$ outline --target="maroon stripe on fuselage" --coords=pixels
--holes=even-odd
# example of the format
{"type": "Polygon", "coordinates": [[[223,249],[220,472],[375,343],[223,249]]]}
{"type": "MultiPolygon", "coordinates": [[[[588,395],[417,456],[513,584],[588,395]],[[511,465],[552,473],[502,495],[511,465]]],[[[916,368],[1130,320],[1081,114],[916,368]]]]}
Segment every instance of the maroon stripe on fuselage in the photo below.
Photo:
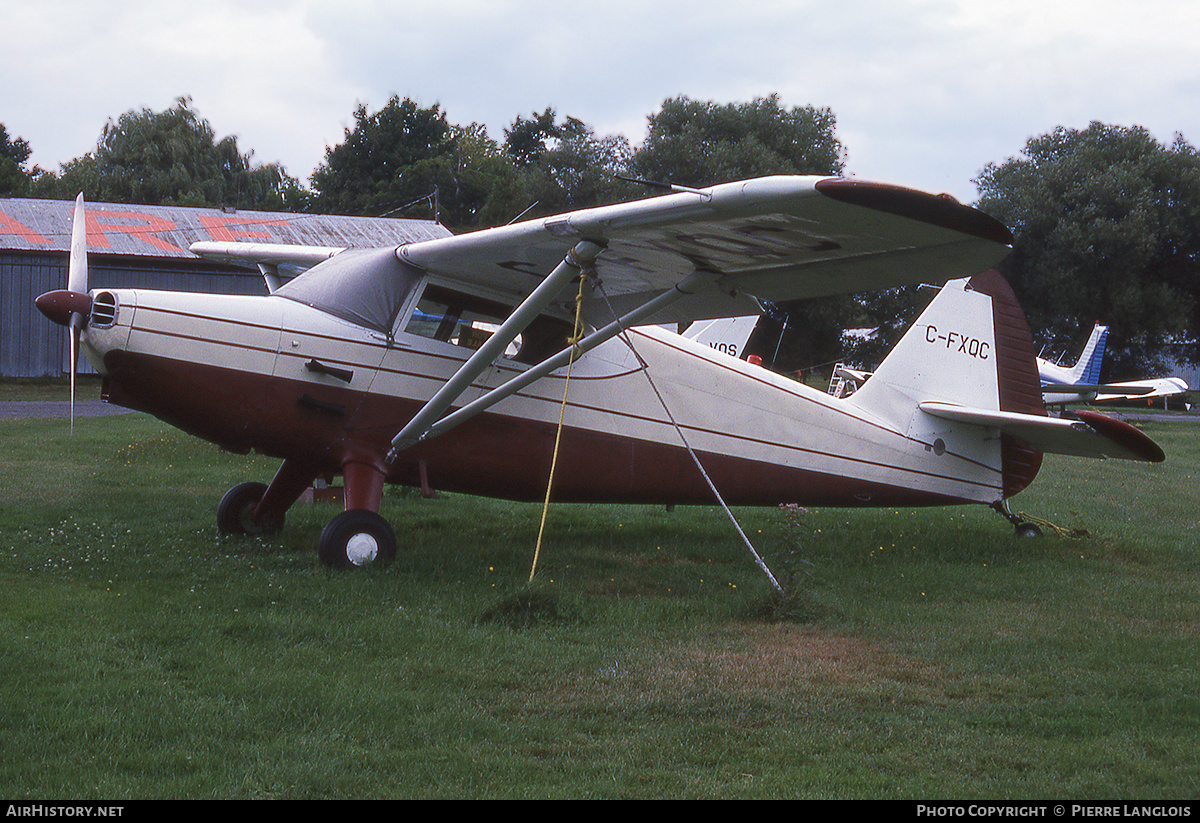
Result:
{"type": "MultiPolygon", "coordinates": [[[[748,373],[738,369],[739,376],[784,393],[790,402],[802,403],[816,412],[851,418],[861,425],[897,436],[904,436],[885,426],[863,419],[838,403],[821,403],[813,396],[783,389],[765,376],[771,374],[764,369],[759,376],[753,369],[748,373]]],[[[990,490],[996,487],[990,483],[910,468],[904,469],[879,461],[838,451],[836,458],[846,463],[866,467],[901,470],[910,475],[912,484],[923,483],[930,479],[960,482],[990,490]]],[[[757,438],[684,424],[680,427],[688,433],[700,433],[789,451],[800,460],[808,456],[830,456],[831,452],[765,438],[757,438]]],[[[614,407],[602,407],[567,399],[568,408],[602,413],[616,419],[668,426],[672,422],[665,417],[651,417],[614,407]]],[[[356,406],[363,397],[378,397],[345,391],[346,402],[302,395],[307,407],[329,411],[356,406]]],[[[254,329],[272,329],[273,327],[215,317],[209,315],[171,310],[148,309],[195,320],[211,321],[254,329]]],[[[409,408],[401,418],[395,410],[405,402],[402,398],[384,397],[382,401],[387,411],[385,427],[401,428],[394,420],[408,420],[414,412],[409,408]]],[[[429,377],[427,372],[418,368],[401,369],[384,361],[378,369],[379,373],[422,379],[429,377]]],[[[144,334],[203,343],[212,342],[207,338],[157,329],[143,330],[144,334]]],[[[611,380],[641,371],[641,366],[614,373],[595,375],[577,375],[572,378],[578,381],[611,380]]],[[[695,351],[661,339],[647,341],[668,348],[680,356],[701,359],[695,351]]],[[[463,358],[436,352],[420,352],[419,360],[442,360],[461,365],[463,358]]],[[[999,470],[962,455],[954,454],[956,458],[1000,476],[999,470]]],[[[546,402],[545,398],[529,391],[515,393],[517,397],[546,402]]],[[[708,364],[726,371],[734,371],[733,366],[727,363],[705,360],[708,364]]],[[[278,355],[282,358],[309,359],[309,354],[296,355],[283,351],[278,355]]],[[[328,358],[328,363],[356,367],[362,364],[328,358]]],[[[310,333],[306,336],[337,342],[340,338],[310,333]]],[[[195,427],[195,421],[174,424],[191,432],[195,427]]],[[[628,331],[631,336],[647,339],[646,335],[636,328],[628,331]]],[[[358,340],[358,345],[385,349],[384,342],[377,345],[358,340]]],[[[518,373],[518,369],[511,366],[499,366],[502,372],[518,373]]],[[[242,374],[243,378],[256,379],[253,374],[242,374]]],[[[256,442],[253,447],[263,451],[263,446],[256,442]]],[[[617,434],[609,433],[620,440],[628,439],[617,434]]],[[[329,387],[323,387],[321,394],[327,394],[329,387]]],[[[270,350],[259,347],[255,350],[265,352],[270,350]]],[[[180,362],[180,367],[187,368],[188,364],[180,362]]],[[[244,396],[236,399],[245,404],[244,396]]],[[[240,452],[250,447],[241,447],[240,452]]],[[[762,465],[773,465],[757,461],[762,465]]]]}
{"type": "MultiPolygon", "coordinates": [[[[389,450],[391,438],[422,405],[417,401],[113,350],[106,358],[105,398],[114,403],[152,414],[170,424],[236,453],[253,449],[278,458],[302,460],[320,466],[327,474],[338,474],[347,455],[366,450],[381,456],[389,450]]],[[[543,499],[556,435],[553,424],[485,412],[446,434],[408,450],[389,470],[388,482],[418,485],[418,464],[423,461],[434,488],[525,501],[543,499]]],[[[684,447],[571,427],[564,430],[552,498],[566,502],[715,503],[713,495],[684,447]]],[[[969,501],[922,490],[916,471],[911,486],[894,486],[719,454],[700,453],[698,459],[730,505],[774,505],[782,503],[841,506],[911,506],[956,504],[969,501]]]]}

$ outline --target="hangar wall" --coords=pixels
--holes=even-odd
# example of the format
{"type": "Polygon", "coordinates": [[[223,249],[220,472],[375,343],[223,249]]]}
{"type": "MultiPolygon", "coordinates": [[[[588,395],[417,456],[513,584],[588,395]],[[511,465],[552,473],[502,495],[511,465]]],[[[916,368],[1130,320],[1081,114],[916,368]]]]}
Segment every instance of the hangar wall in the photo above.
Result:
{"type": "MultiPolygon", "coordinates": [[[[433,221],[95,203],[86,204],[89,254],[89,286],[243,294],[266,294],[265,282],[258,272],[239,269],[201,259],[187,250],[192,242],[203,240],[271,243],[352,248],[391,246],[449,235],[449,231],[433,221]]],[[[0,198],[0,377],[60,376],[69,370],[69,354],[63,329],[47,320],[33,305],[38,294],[65,287],[74,202],[0,198]]],[[[83,361],[80,372],[91,372],[91,366],[83,361]]]]}
{"type": "MultiPolygon", "coordinates": [[[[30,254],[0,251],[0,377],[33,377],[56,376],[69,373],[70,357],[63,328],[49,321],[33,306],[37,295],[65,286],[67,279],[67,253],[30,254]]],[[[265,294],[267,290],[260,274],[213,265],[168,263],[149,260],[98,257],[92,254],[89,261],[89,280],[91,285],[115,288],[149,288],[180,291],[249,294],[265,294]]],[[[95,372],[85,360],[81,360],[79,373],[95,372]]]]}

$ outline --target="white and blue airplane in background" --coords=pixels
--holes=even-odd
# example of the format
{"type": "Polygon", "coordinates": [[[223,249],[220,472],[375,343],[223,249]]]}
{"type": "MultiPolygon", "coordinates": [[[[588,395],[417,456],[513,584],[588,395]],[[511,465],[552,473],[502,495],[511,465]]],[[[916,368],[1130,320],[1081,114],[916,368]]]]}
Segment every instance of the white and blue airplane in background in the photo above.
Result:
{"type": "MultiPolygon", "coordinates": [[[[1184,396],[1190,388],[1180,376],[1114,383],[1100,383],[1100,375],[1110,327],[1096,323],[1078,358],[1070,365],[1064,365],[1039,357],[1035,358],[1045,406],[1049,407],[1073,404],[1119,402],[1140,399],[1164,399],[1164,404],[1171,398],[1184,396]]],[[[873,374],[839,363],[835,368],[829,393],[844,396],[850,394],[873,374]]]]}
{"type": "Polygon", "coordinates": [[[1059,365],[1045,359],[1037,358],[1038,373],[1043,387],[1043,402],[1048,406],[1090,402],[1098,403],[1161,398],[1166,402],[1170,398],[1184,396],[1190,387],[1182,378],[1172,377],[1104,384],[1099,381],[1109,327],[1096,323],[1078,359],[1071,366],[1059,365]]]}

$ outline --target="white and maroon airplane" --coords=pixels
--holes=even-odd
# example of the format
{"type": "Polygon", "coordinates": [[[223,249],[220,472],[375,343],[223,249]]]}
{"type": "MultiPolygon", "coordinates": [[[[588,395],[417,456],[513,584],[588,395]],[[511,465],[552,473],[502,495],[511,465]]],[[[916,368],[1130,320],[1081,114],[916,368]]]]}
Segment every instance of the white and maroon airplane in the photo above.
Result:
{"type": "Polygon", "coordinates": [[[713,504],[715,488],[729,505],[914,506],[981,502],[1013,519],[1005,502],[1035,479],[1043,452],[1161,461],[1164,453],[1137,429],[1085,411],[1070,421],[1045,415],[1028,327],[1004,279],[988,270],[1007,254],[1012,237],[1000,222],[945,197],[851,179],[782,176],[718,185],[390,248],[366,250],[197,242],[194,253],[261,269],[272,286],[274,267],[286,263],[311,268],[265,296],[205,295],[136,289],[88,289],[81,195],[67,289],[39,296],[38,308],[62,325],[103,377],[103,398],[139,410],[235,452],[255,450],[283,460],[271,484],[243,483],[228,491],[218,507],[218,526],[225,532],[257,533],[281,529],[286,511],[316,478],[343,476],[345,509],[325,527],[317,547],[324,563],[342,566],[389,559],[396,551],[396,535],[378,513],[384,483],[418,484],[424,474],[438,489],[524,500],[544,498],[561,423],[554,500],[713,504]],[[751,314],[758,300],[776,301],[952,279],[862,389],[843,400],[651,324],[751,314]],[[583,332],[572,346],[578,303],[583,332]]]}

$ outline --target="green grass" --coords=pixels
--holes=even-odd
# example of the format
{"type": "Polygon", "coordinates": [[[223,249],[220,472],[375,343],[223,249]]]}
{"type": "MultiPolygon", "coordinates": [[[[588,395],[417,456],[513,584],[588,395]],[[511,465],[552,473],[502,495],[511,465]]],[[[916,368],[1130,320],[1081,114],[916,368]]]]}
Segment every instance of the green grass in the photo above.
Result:
{"type": "Polygon", "coordinates": [[[62,420],[0,421],[0,466],[7,481],[0,509],[0,795],[10,798],[1197,798],[1200,701],[1196,463],[1200,426],[1166,421],[1146,424],[1169,456],[1162,466],[1049,458],[1038,481],[1013,507],[1091,536],[1021,540],[987,508],[814,510],[791,519],[777,509],[738,509],[738,520],[793,596],[781,605],[717,508],[553,506],[535,587],[527,586],[540,507],[449,494],[433,500],[390,490],[382,510],[398,533],[402,556],[386,569],[333,574],[318,564],[313,547],[331,507],[298,504],[275,539],[229,538],[215,532],[215,502],[236,481],[271,478],[275,461],[222,453],[142,415],[77,420],[73,439],[62,420]]]}

